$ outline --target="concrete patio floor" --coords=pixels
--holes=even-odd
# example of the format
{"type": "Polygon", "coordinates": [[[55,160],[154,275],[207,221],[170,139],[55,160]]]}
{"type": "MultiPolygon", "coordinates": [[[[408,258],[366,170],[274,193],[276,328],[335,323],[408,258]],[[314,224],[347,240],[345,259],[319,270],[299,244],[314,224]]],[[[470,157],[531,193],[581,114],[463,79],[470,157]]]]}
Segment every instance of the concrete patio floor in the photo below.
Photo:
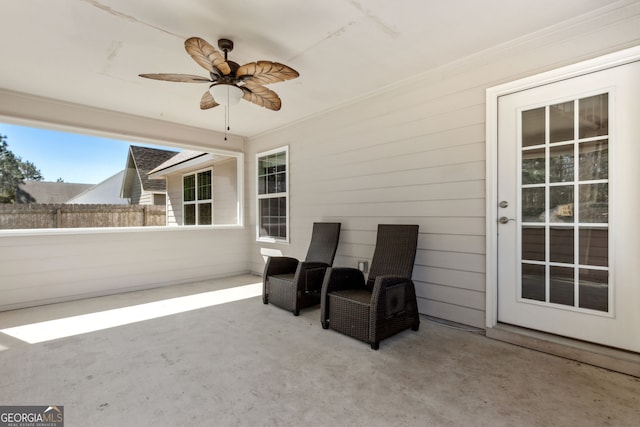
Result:
{"type": "Polygon", "coordinates": [[[368,345],[320,327],[318,308],[305,310],[298,317],[260,301],[260,277],[249,275],[24,309],[0,313],[0,405],[64,405],[65,426],[397,426],[631,426],[640,424],[640,379],[486,338],[481,331],[465,330],[423,319],[419,332],[407,331],[382,342],[379,351],[372,351],[368,345]],[[23,325],[65,318],[55,322],[18,328],[23,325]]]}

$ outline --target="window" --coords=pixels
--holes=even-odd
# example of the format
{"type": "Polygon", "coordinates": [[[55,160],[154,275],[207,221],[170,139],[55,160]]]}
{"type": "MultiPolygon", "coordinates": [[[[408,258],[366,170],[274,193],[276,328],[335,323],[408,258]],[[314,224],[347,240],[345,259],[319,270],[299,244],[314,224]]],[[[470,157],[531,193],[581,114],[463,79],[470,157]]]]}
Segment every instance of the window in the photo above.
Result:
{"type": "Polygon", "coordinates": [[[183,193],[184,225],[212,225],[212,169],[206,170],[183,176],[183,193]]]}
{"type": "Polygon", "coordinates": [[[288,146],[257,154],[257,193],[258,202],[257,236],[258,240],[275,241],[288,241],[288,146]]]}
{"type": "MultiPolygon", "coordinates": [[[[211,227],[243,227],[244,156],[243,152],[224,149],[197,149],[204,144],[197,140],[193,145],[171,148],[164,140],[155,145],[87,135],[95,131],[77,127],[73,133],[46,130],[56,124],[41,123],[42,128],[24,127],[0,122],[0,235],[22,233],[31,234],[60,234],[93,231],[102,233],[114,229],[155,230],[183,225],[184,207],[183,176],[194,175],[194,189],[198,172],[206,172],[200,181],[210,178],[209,188],[203,184],[201,191],[210,191],[208,206],[203,194],[194,193],[190,204],[191,220],[198,224],[207,224],[211,227]]],[[[102,122],[102,117],[95,116],[96,123],[102,122]]],[[[96,133],[113,136],[107,132],[96,133]]]]}

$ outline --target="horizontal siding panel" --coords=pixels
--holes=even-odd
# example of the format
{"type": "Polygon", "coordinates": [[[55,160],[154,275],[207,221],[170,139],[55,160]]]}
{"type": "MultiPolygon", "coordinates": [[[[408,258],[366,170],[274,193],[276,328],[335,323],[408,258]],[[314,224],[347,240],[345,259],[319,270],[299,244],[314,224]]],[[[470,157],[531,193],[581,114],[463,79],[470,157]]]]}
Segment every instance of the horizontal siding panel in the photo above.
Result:
{"type": "MultiPolygon", "coordinates": [[[[374,143],[369,140],[365,147],[359,146],[354,148],[350,145],[345,145],[342,140],[327,140],[322,134],[318,140],[301,147],[294,146],[290,152],[294,168],[300,161],[301,165],[312,163],[318,158],[328,158],[333,166],[341,166],[375,157],[374,153],[385,152],[400,153],[427,152],[444,148],[470,144],[484,141],[485,135],[484,124],[472,124],[465,126],[442,130],[437,129],[431,133],[423,133],[409,137],[374,143]]],[[[314,169],[312,173],[319,172],[314,169]]]]}
{"type": "MultiPolygon", "coordinates": [[[[334,173],[326,177],[323,184],[317,183],[308,186],[314,190],[329,189],[338,189],[345,191],[358,189],[379,188],[392,185],[397,186],[404,182],[411,185],[456,182],[474,180],[484,180],[485,172],[485,161],[476,161],[478,162],[461,163],[409,170],[397,171],[390,171],[383,174],[376,171],[357,176],[353,170],[343,176],[334,173]]],[[[303,185],[306,183],[296,183],[295,177],[292,177],[291,190],[295,190],[297,185],[303,185]]]]}
{"type": "Polygon", "coordinates": [[[444,217],[431,217],[411,216],[400,218],[395,216],[387,217],[377,216],[367,217],[345,216],[336,217],[325,217],[333,221],[342,222],[340,241],[344,240],[342,235],[350,230],[365,230],[373,233],[374,235],[378,224],[396,224],[400,223],[405,224],[415,224],[419,225],[419,231],[420,235],[428,234],[433,235],[474,236],[484,238],[485,221],[484,216],[480,217],[462,217],[458,218],[444,217]]]}
{"type": "MultiPolygon", "coordinates": [[[[407,140],[413,141],[413,147],[408,147],[403,150],[398,149],[398,153],[408,152],[417,150],[421,151],[430,146],[424,142],[415,147],[420,137],[421,141],[437,140],[439,135],[464,127],[478,125],[484,122],[486,112],[484,104],[478,104],[461,108],[454,111],[443,113],[437,116],[423,118],[409,123],[395,123],[382,120],[376,120],[369,124],[359,123],[356,128],[336,136],[332,144],[326,146],[324,153],[332,157],[337,157],[345,153],[351,153],[377,149],[378,144],[389,150],[407,140]]],[[[470,142],[477,142],[483,138],[476,133],[473,139],[463,141],[470,142]]],[[[404,112],[409,113],[409,109],[404,112]]]]}
{"type": "Polygon", "coordinates": [[[333,203],[363,203],[372,200],[379,202],[399,202],[414,199],[429,201],[476,199],[484,199],[484,194],[485,186],[483,181],[461,181],[463,182],[447,183],[422,184],[375,188],[376,189],[343,190],[336,190],[329,192],[318,194],[319,198],[329,200],[333,203]]]}
{"type": "Polygon", "coordinates": [[[420,313],[430,316],[483,329],[485,328],[485,317],[484,310],[477,310],[470,308],[451,304],[443,303],[436,301],[419,298],[418,301],[418,308],[420,313]]]}
{"type": "Polygon", "coordinates": [[[436,284],[481,292],[485,292],[485,277],[483,273],[465,271],[435,267],[428,267],[416,265],[413,272],[413,279],[417,281],[436,284]]]}
{"type": "MultiPolygon", "coordinates": [[[[337,165],[331,164],[330,173],[325,172],[315,175],[307,173],[301,173],[298,178],[289,184],[295,185],[309,185],[313,187],[313,183],[322,182],[318,179],[342,180],[352,177],[356,177],[377,175],[387,177],[384,181],[380,182],[380,186],[389,186],[398,183],[398,179],[406,179],[402,182],[411,182],[402,176],[403,172],[410,172],[417,175],[417,183],[426,183],[435,181],[426,181],[419,178],[420,172],[425,173],[431,168],[443,168],[447,166],[466,165],[473,163],[484,165],[485,157],[485,148],[483,143],[473,143],[461,146],[440,149],[426,153],[413,153],[405,155],[381,155],[381,157],[366,161],[361,161],[348,165],[337,165]]],[[[298,177],[296,170],[306,171],[312,165],[300,165],[300,168],[292,167],[292,176],[298,177]]],[[[334,188],[345,189],[341,185],[334,188]]],[[[441,179],[435,182],[443,182],[441,179]]],[[[459,176],[456,180],[460,180],[459,176]]]]}
{"type": "Polygon", "coordinates": [[[482,292],[474,291],[446,286],[421,282],[415,282],[416,293],[418,298],[430,300],[453,305],[457,305],[481,311],[485,309],[485,294],[482,292]]]}
{"type": "Polygon", "coordinates": [[[419,247],[424,249],[437,250],[448,252],[461,252],[471,254],[485,254],[486,244],[484,236],[462,235],[440,234],[433,234],[421,234],[419,242],[419,247]]]}
{"type": "Polygon", "coordinates": [[[435,267],[461,270],[481,273],[485,273],[485,256],[480,254],[472,254],[460,252],[449,252],[430,250],[419,250],[416,255],[415,264],[427,267],[435,267]]]}
{"type": "Polygon", "coordinates": [[[332,205],[332,212],[339,216],[358,216],[362,217],[371,216],[377,216],[402,218],[408,216],[434,216],[457,217],[484,217],[485,209],[484,199],[466,199],[464,200],[411,201],[413,200],[385,203],[374,202],[366,203],[334,203],[326,201],[322,205],[326,207],[332,205]]]}

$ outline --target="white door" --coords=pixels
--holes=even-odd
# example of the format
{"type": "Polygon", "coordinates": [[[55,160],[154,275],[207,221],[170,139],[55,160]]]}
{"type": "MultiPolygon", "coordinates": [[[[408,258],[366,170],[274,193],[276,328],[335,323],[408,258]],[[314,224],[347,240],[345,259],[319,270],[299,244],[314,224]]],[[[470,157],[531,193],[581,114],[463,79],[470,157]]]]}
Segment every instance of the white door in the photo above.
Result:
{"type": "Polygon", "coordinates": [[[499,97],[498,106],[498,321],[614,347],[640,352],[640,184],[640,61],[499,97]]]}

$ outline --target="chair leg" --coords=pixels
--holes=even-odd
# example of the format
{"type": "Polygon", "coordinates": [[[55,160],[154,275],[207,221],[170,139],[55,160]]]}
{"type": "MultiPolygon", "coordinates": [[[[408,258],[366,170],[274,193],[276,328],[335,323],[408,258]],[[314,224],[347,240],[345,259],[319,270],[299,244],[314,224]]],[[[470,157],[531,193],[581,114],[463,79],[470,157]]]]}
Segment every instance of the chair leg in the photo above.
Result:
{"type": "Polygon", "coordinates": [[[267,295],[263,295],[262,299],[263,303],[264,304],[268,304],[268,297],[267,295]]]}
{"type": "Polygon", "coordinates": [[[329,322],[327,321],[322,321],[321,324],[323,329],[328,329],[329,327],[329,322]]]}
{"type": "Polygon", "coordinates": [[[418,331],[419,329],[419,325],[421,324],[417,323],[413,325],[412,324],[411,330],[414,331],[418,331]]]}
{"type": "Polygon", "coordinates": [[[299,316],[300,311],[299,309],[296,309],[292,310],[294,316],[299,316]]]}
{"type": "Polygon", "coordinates": [[[379,348],[379,342],[373,342],[375,343],[371,343],[371,349],[374,350],[378,350],[379,348]]]}

